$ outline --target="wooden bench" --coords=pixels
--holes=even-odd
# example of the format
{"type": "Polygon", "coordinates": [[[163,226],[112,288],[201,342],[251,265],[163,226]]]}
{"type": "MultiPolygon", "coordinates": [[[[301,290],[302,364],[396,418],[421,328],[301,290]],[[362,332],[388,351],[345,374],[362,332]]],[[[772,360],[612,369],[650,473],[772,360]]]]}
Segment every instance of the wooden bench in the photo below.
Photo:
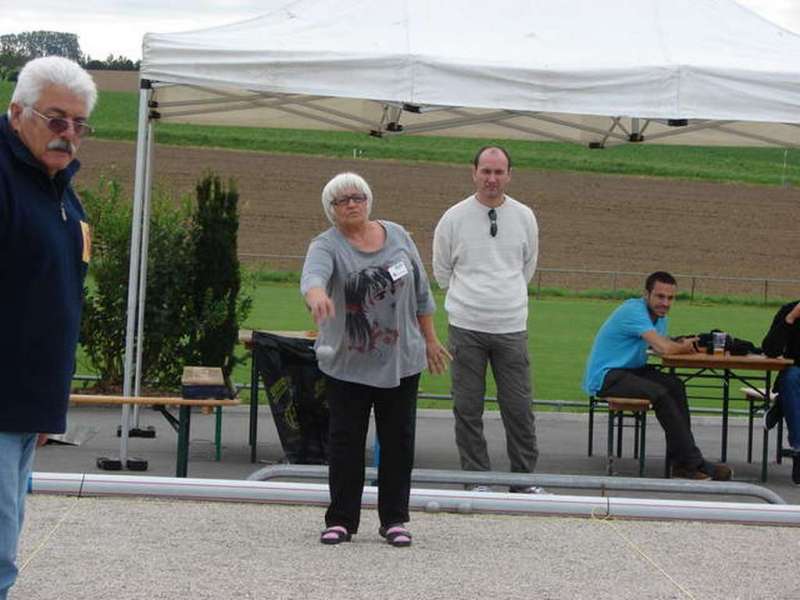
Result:
{"type": "Polygon", "coordinates": [[[178,434],[177,441],[176,477],[186,477],[187,473],[191,411],[192,407],[221,407],[239,405],[239,399],[189,399],[177,397],[158,397],[102,395],[70,394],[70,403],[78,405],[147,405],[152,406],[161,412],[178,434]],[[177,419],[167,410],[168,406],[179,406],[179,415],[177,419]]]}

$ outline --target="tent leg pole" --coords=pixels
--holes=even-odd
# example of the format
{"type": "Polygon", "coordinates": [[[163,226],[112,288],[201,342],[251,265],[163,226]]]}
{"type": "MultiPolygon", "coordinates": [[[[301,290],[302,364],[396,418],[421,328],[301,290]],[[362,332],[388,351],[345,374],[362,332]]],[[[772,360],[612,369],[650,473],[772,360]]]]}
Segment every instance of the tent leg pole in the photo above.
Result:
{"type": "MultiPolygon", "coordinates": [[[[134,370],[135,335],[138,299],[143,207],[145,194],[145,166],[147,161],[149,128],[148,106],[152,92],[148,89],[140,89],[137,133],[136,162],[134,189],[134,202],[132,220],[131,245],[129,269],[126,334],[123,381],[123,395],[130,396],[134,370]]],[[[120,460],[122,467],[126,466],[127,460],[130,417],[130,405],[123,405],[122,412],[120,436],[120,460]]]]}
{"type": "MultiPolygon", "coordinates": [[[[147,269],[149,246],[151,202],[152,166],[153,142],[153,121],[147,121],[147,146],[144,167],[145,172],[144,179],[144,194],[139,271],[138,309],[137,320],[135,372],[134,381],[134,395],[139,397],[141,390],[142,362],[144,342],[144,318],[146,302],[147,269]]],[[[139,429],[139,420],[140,406],[136,405],[133,409],[134,414],[133,421],[134,428],[139,429]]]]}

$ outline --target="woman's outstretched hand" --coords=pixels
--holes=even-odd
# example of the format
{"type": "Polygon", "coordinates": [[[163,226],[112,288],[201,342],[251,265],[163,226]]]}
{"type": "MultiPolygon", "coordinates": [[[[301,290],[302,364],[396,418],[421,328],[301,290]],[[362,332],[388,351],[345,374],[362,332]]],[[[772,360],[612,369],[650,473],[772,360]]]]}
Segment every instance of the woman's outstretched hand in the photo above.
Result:
{"type": "Polygon", "coordinates": [[[315,322],[318,326],[324,321],[335,316],[334,304],[323,288],[312,288],[305,294],[305,300],[315,322]]]}

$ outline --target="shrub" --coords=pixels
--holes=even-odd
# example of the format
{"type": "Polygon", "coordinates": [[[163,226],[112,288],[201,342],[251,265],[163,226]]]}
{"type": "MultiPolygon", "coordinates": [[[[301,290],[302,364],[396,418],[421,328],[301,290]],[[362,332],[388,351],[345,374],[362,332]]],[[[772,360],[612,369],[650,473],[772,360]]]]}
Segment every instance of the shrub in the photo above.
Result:
{"type": "MultiPolygon", "coordinates": [[[[142,354],[142,379],[156,388],[168,389],[178,387],[184,364],[202,364],[232,368],[234,347],[240,322],[246,317],[251,301],[249,296],[240,296],[241,281],[236,253],[236,238],[238,229],[237,196],[224,195],[224,202],[215,201],[216,195],[201,197],[195,210],[187,199],[177,201],[161,190],[152,194],[142,354]],[[223,232],[212,231],[219,226],[223,232]]],[[[81,190],[84,205],[93,228],[94,244],[81,329],[81,342],[92,365],[100,377],[99,388],[109,388],[122,383],[125,343],[132,207],[113,180],[101,179],[95,188],[81,190]]]]}
{"type": "Polygon", "coordinates": [[[218,176],[208,172],[197,184],[197,204],[191,238],[191,292],[188,318],[198,326],[191,334],[185,357],[188,363],[222,367],[225,377],[229,376],[235,364],[234,350],[238,340],[239,324],[245,320],[250,310],[252,299],[246,295],[240,296],[241,282],[241,270],[237,252],[237,241],[239,224],[238,203],[239,196],[232,179],[225,188],[218,176]]]}
{"type": "MultiPolygon", "coordinates": [[[[100,377],[100,387],[105,388],[121,384],[123,373],[126,329],[132,207],[130,202],[123,198],[118,184],[112,180],[101,179],[95,189],[82,189],[81,193],[89,221],[92,225],[94,241],[90,272],[91,285],[86,288],[83,320],[81,326],[81,341],[91,363],[100,377]]],[[[189,247],[186,231],[191,219],[188,202],[176,207],[174,201],[165,194],[156,192],[151,203],[150,236],[147,266],[147,279],[142,367],[142,379],[160,387],[172,386],[179,380],[182,366],[175,361],[181,354],[184,333],[181,329],[187,290],[186,269],[189,247]]]]}

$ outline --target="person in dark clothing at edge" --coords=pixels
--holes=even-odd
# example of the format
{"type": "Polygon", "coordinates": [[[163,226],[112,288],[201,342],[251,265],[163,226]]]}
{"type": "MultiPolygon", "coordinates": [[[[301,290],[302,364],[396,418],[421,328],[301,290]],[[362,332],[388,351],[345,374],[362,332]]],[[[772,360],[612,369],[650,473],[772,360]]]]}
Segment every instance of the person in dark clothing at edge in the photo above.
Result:
{"type": "Polygon", "coordinates": [[[24,514],[24,504],[36,446],[45,443],[48,433],[64,433],[71,378],[73,374],[81,313],[83,284],[90,256],[90,232],[83,209],[69,182],[80,166],[74,157],[83,137],[92,132],[87,120],[98,96],[91,76],[72,60],[52,56],[32,60],[22,68],[6,114],[0,118],[0,379],[4,383],[0,392],[0,600],[5,600],[17,577],[16,552],[24,514]]]}
{"type": "Polygon", "coordinates": [[[765,425],[769,430],[784,417],[787,427],[789,444],[793,460],[792,479],[794,483],[800,485],[800,300],[783,305],[776,314],[769,330],[762,342],[763,352],[770,357],[782,356],[794,360],[794,365],[788,367],[779,373],[773,389],[777,394],[776,401],[765,415],[765,425]]]}

